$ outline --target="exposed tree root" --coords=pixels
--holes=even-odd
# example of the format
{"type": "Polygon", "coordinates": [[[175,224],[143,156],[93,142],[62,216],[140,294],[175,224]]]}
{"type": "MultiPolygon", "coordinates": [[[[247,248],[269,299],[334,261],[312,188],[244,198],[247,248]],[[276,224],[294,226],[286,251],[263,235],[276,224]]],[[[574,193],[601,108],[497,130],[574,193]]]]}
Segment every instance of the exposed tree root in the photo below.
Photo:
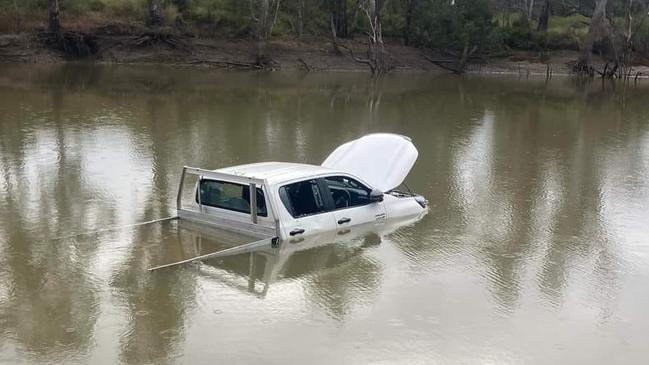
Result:
{"type": "Polygon", "coordinates": [[[97,54],[99,50],[96,40],[96,37],[81,32],[71,31],[61,32],[56,33],[52,32],[44,32],[38,34],[38,38],[49,48],[62,52],[66,58],[71,59],[89,58],[97,54]]]}
{"type": "Polygon", "coordinates": [[[358,63],[368,65],[372,74],[375,75],[387,74],[396,68],[393,60],[385,49],[382,43],[380,44],[374,44],[371,38],[368,43],[368,49],[366,54],[366,58],[360,58],[355,55],[351,44],[344,48],[348,49],[353,60],[358,63]]]}
{"type": "Polygon", "coordinates": [[[165,45],[174,49],[179,49],[187,52],[193,54],[193,49],[191,45],[185,42],[172,33],[163,31],[147,31],[133,38],[130,42],[131,46],[144,48],[147,47],[152,47],[165,45]]]}
{"type": "Polygon", "coordinates": [[[279,63],[272,58],[267,55],[262,55],[261,57],[257,57],[256,66],[261,69],[268,70],[277,70],[279,67],[279,63]]]}

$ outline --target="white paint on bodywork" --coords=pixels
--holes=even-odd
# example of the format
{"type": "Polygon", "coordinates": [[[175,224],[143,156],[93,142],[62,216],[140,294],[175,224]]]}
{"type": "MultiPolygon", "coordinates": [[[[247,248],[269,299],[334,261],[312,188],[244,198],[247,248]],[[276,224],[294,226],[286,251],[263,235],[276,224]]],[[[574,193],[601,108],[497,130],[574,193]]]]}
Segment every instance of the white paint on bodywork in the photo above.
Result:
{"type": "Polygon", "coordinates": [[[418,151],[408,137],[387,133],[378,133],[364,136],[358,139],[345,143],[332,152],[322,164],[323,167],[344,171],[359,177],[368,183],[374,188],[386,192],[395,188],[403,182],[413,166],[418,156],[418,151]]]}

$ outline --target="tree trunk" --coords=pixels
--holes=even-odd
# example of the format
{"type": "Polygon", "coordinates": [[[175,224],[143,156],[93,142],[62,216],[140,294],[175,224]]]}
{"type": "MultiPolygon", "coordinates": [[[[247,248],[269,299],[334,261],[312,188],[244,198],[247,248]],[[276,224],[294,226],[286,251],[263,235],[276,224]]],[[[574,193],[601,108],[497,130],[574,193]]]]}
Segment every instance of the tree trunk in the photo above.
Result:
{"type": "Polygon", "coordinates": [[[149,0],[148,9],[147,22],[147,26],[153,27],[157,27],[162,25],[164,21],[163,12],[163,0],[149,0]]]}
{"type": "Polygon", "coordinates": [[[625,27],[625,41],[624,56],[623,63],[626,68],[631,62],[632,51],[633,43],[632,45],[633,31],[633,15],[632,17],[633,0],[627,0],[626,8],[625,27]]]}
{"type": "Polygon", "coordinates": [[[461,57],[458,63],[458,70],[463,74],[466,68],[466,64],[469,56],[469,44],[465,43],[461,57]]]}
{"type": "Polygon", "coordinates": [[[415,6],[417,0],[407,0],[406,2],[405,21],[405,25],[403,33],[404,43],[408,47],[411,43],[412,19],[415,6]]]}
{"type": "Polygon", "coordinates": [[[15,13],[15,33],[20,33],[21,31],[21,19],[19,10],[17,4],[16,0],[13,0],[14,9],[15,13]]]}
{"type": "Polygon", "coordinates": [[[259,12],[257,26],[257,49],[256,60],[257,64],[261,64],[265,63],[266,55],[265,51],[266,49],[267,35],[267,31],[269,19],[269,9],[270,5],[269,0],[259,0],[259,12]]]}
{"type": "Polygon", "coordinates": [[[547,32],[550,14],[551,12],[550,4],[550,0],[545,0],[542,12],[540,16],[537,28],[538,31],[547,32]]]}
{"type": "Polygon", "coordinates": [[[528,23],[531,22],[533,13],[534,5],[534,0],[529,0],[528,11],[527,16],[526,14],[528,23]]]}
{"type": "Polygon", "coordinates": [[[59,6],[59,0],[49,0],[48,7],[48,28],[50,32],[55,34],[55,35],[59,36],[61,31],[60,19],[59,6]]]}
{"type": "Polygon", "coordinates": [[[370,28],[368,32],[368,44],[367,59],[359,59],[354,57],[355,61],[367,64],[373,74],[384,74],[390,71],[392,65],[383,43],[382,34],[381,11],[386,0],[366,0],[362,5],[363,10],[367,16],[370,28]]]}
{"type": "Polygon", "coordinates": [[[608,0],[597,0],[590,24],[588,32],[581,49],[577,65],[578,69],[582,72],[587,71],[592,75],[592,51],[595,40],[600,35],[603,22],[605,18],[606,5],[608,0]]]}
{"type": "Polygon", "coordinates": [[[277,16],[281,0],[250,0],[251,15],[256,24],[255,34],[257,39],[257,43],[256,64],[264,67],[273,62],[266,56],[266,46],[269,39],[270,39],[277,16]]]}
{"type": "Polygon", "coordinates": [[[477,44],[471,47],[467,41],[464,45],[463,50],[458,61],[457,65],[455,69],[447,66],[443,66],[440,62],[433,62],[433,60],[427,57],[427,59],[435,64],[444,68],[452,71],[457,74],[462,74],[466,72],[467,64],[470,57],[475,53],[478,48],[477,44]]]}
{"type": "Polygon", "coordinates": [[[298,0],[298,23],[297,28],[298,38],[302,38],[304,30],[304,15],[305,9],[304,0],[298,0]]]}
{"type": "Polygon", "coordinates": [[[340,0],[342,3],[342,15],[343,13],[342,22],[342,33],[343,37],[348,38],[350,35],[349,30],[348,13],[347,4],[347,0],[340,0]]]}
{"type": "Polygon", "coordinates": [[[375,36],[373,37],[374,43],[374,50],[373,55],[375,66],[375,73],[381,74],[388,73],[390,69],[387,52],[386,53],[382,37],[382,27],[381,10],[386,0],[374,0],[374,30],[375,36]]]}
{"type": "Polygon", "coordinates": [[[339,36],[343,38],[347,38],[349,34],[348,29],[349,29],[348,18],[347,4],[347,0],[328,0],[328,5],[329,9],[336,31],[337,36],[339,36]]]}
{"type": "Polygon", "coordinates": [[[342,54],[339,47],[338,42],[336,28],[334,22],[334,17],[333,13],[330,13],[330,22],[332,41],[332,49],[333,53],[337,56],[341,56],[342,54]]]}

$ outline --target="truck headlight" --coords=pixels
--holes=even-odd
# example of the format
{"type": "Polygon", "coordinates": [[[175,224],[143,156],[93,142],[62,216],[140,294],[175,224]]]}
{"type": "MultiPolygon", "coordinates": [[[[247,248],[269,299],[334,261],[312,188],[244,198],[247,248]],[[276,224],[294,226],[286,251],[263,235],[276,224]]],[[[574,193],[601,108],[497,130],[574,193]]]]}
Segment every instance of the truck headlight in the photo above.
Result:
{"type": "Polygon", "coordinates": [[[428,200],[423,197],[424,196],[417,195],[416,197],[415,195],[415,200],[422,208],[426,208],[428,205],[428,200]]]}

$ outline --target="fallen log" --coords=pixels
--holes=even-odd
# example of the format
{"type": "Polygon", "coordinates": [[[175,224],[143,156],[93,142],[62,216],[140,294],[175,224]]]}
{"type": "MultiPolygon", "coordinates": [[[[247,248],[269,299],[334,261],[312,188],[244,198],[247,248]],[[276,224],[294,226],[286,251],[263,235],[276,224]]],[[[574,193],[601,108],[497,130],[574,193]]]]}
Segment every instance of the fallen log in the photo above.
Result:
{"type": "Polygon", "coordinates": [[[312,70],[312,68],[302,57],[298,56],[298,60],[305,66],[307,72],[311,72],[312,70]]]}
{"type": "Polygon", "coordinates": [[[261,66],[254,63],[249,63],[234,61],[207,60],[195,60],[197,61],[191,61],[186,63],[189,64],[210,64],[227,66],[231,66],[249,68],[262,69],[262,67],[261,66]]]}
{"type": "Polygon", "coordinates": [[[444,63],[451,63],[449,62],[441,62],[430,57],[424,54],[421,55],[425,58],[425,59],[439,67],[457,74],[462,74],[466,70],[462,69],[459,69],[455,67],[444,65],[444,63]]]}

